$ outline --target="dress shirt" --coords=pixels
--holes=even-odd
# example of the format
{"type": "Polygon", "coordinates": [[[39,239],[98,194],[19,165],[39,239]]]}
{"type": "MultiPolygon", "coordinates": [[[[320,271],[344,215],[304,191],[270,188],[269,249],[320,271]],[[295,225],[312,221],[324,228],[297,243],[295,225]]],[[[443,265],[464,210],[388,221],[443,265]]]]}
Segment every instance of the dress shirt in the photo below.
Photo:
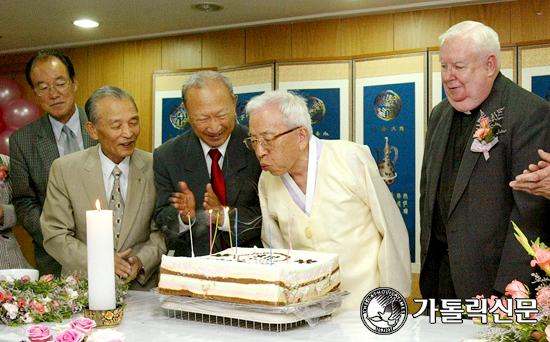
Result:
{"type": "MultiPolygon", "coordinates": [[[[114,183],[115,178],[112,172],[115,166],[118,166],[121,172],[120,179],[120,183],[121,193],[124,201],[126,204],[126,197],[128,185],[129,173],[129,166],[131,155],[125,158],[118,164],[116,164],[106,156],[105,156],[100,147],[99,149],[99,156],[101,164],[105,189],[106,196],[109,200],[111,194],[114,183]]],[[[108,202],[102,206],[106,209],[108,206],[108,202]]]]}
{"type": "MultiPolygon", "coordinates": [[[[62,130],[64,124],[59,121],[48,115],[53,130],[60,156],[64,156],[64,144],[67,136],[62,130]]],[[[73,114],[69,120],[66,124],[76,136],[77,142],[80,150],[84,150],[84,144],[81,130],[80,121],[78,110],[75,103],[75,110],[73,114]]]]}

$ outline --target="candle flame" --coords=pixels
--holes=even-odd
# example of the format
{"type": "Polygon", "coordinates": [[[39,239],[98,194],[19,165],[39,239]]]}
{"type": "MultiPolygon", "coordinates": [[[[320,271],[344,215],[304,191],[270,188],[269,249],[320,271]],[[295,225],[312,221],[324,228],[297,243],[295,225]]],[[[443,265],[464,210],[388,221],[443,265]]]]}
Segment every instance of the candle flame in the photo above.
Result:
{"type": "Polygon", "coordinates": [[[229,211],[229,207],[224,207],[225,214],[226,213],[230,212],[229,211]]]}
{"type": "Polygon", "coordinates": [[[211,208],[209,211],[210,215],[213,211],[211,208]]]}
{"type": "Polygon", "coordinates": [[[99,212],[101,209],[99,199],[97,199],[96,202],[96,208],[99,212]]]}

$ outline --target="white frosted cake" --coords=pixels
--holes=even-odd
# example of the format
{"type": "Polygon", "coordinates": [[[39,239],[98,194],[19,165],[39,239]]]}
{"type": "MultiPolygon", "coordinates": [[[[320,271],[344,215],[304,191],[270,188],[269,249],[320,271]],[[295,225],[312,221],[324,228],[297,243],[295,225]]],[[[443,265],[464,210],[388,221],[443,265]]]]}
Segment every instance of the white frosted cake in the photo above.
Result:
{"type": "Polygon", "coordinates": [[[161,264],[161,272],[159,284],[159,292],[163,294],[190,296],[203,299],[210,299],[235,303],[256,304],[279,306],[311,300],[337,289],[340,283],[340,276],[338,258],[337,254],[292,250],[287,261],[287,250],[273,249],[272,254],[269,249],[247,248],[238,248],[238,256],[235,255],[235,247],[212,255],[192,258],[163,256],[161,264]]]}

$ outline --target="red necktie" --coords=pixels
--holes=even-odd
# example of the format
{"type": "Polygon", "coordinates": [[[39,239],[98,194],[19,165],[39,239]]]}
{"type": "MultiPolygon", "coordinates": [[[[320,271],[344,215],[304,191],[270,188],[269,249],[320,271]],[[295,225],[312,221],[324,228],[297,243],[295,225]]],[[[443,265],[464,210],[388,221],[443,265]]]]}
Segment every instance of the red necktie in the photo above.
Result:
{"type": "Polygon", "coordinates": [[[221,203],[224,207],[226,203],[226,195],[225,184],[223,174],[218,162],[221,155],[220,151],[217,149],[211,149],[209,152],[210,157],[212,158],[211,177],[211,182],[213,189],[221,203]]]}

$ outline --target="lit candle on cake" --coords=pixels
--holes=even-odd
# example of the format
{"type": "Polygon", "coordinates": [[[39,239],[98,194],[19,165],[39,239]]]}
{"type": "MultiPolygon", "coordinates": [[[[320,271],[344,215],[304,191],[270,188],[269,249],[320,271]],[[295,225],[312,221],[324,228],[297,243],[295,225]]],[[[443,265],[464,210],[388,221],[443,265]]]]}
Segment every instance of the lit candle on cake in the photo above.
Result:
{"type": "Polygon", "coordinates": [[[111,310],[116,308],[115,286],[114,253],[113,210],[101,210],[99,200],[96,200],[96,206],[97,210],[90,210],[86,212],[87,236],[87,253],[89,310],[111,310]]]}
{"type": "Polygon", "coordinates": [[[190,239],[191,249],[191,253],[193,258],[195,257],[194,252],[193,240],[192,231],[192,223],[190,217],[190,213],[188,213],[188,217],[189,229],[190,239]]]}
{"type": "Polygon", "coordinates": [[[235,208],[236,213],[235,216],[235,228],[236,242],[235,246],[236,250],[235,251],[235,255],[237,255],[238,251],[238,210],[239,209],[235,208]]]}
{"type": "Polygon", "coordinates": [[[271,235],[272,237],[271,230],[271,226],[269,226],[269,236],[270,252],[270,265],[272,265],[273,258],[272,247],[272,240],[271,235]]]}
{"type": "Polygon", "coordinates": [[[210,257],[212,254],[212,209],[209,210],[210,226],[210,257]]]}

